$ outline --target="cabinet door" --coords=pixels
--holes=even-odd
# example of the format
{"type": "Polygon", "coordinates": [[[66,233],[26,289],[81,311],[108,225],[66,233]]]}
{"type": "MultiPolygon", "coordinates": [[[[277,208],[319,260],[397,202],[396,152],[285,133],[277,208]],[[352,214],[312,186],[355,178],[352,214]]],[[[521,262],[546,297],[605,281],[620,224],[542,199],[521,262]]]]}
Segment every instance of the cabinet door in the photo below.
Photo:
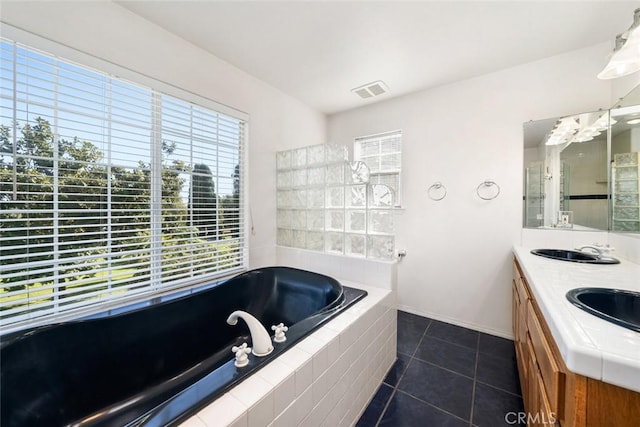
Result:
{"type": "Polygon", "coordinates": [[[512,287],[512,322],[514,338],[514,342],[516,345],[516,351],[517,349],[517,345],[519,342],[519,323],[520,301],[514,280],[512,287]]]}
{"type": "Polygon", "coordinates": [[[523,320],[522,317],[521,302],[514,281],[513,286],[513,305],[512,310],[514,337],[514,344],[516,355],[516,359],[520,383],[521,391],[524,399],[525,390],[527,379],[527,375],[528,367],[525,361],[526,350],[524,348],[525,343],[520,338],[520,326],[523,320]]]}
{"type": "Polygon", "coordinates": [[[562,400],[564,388],[564,377],[560,370],[559,365],[554,355],[532,304],[529,301],[527,323],[532,345],[534,350],[538,366],[543,380],[544,386],[551,410],[560,415],[564,403],[562,400]]]}
{"type": "Polygon", "coordinates": [[[517,339],[522,343],[526,342],[528,326],[527,321],[527,306],[530,299],[530,296],[522,277],[518,277],[515,281],[515,285],[519,300],[520,303],[519,306],[520,313],[518,317],[519,320],[518,325],[517,339]]]}
{"type": "Polygon", "coordinates": [[[537,377],[538,387],[538,393],[539,411],[536,415],[538,418],[540,426],[550,427],[554,427],[559,425],[557,413],[553,411],[547,398],[543,381],[542,376],[538,373],[537,377]]]}
{"type": "Polygon", "coordinates": [[[525,406],[525,410],[527,413],[527,426],[539,427],[538,418],[534,415],[540,412],[540,388],[537,379],[539,375],[534,351],[530,340],[527,340],[526,344],[527,352],[527,360],[528,372],[526,397],[525,406]]]}

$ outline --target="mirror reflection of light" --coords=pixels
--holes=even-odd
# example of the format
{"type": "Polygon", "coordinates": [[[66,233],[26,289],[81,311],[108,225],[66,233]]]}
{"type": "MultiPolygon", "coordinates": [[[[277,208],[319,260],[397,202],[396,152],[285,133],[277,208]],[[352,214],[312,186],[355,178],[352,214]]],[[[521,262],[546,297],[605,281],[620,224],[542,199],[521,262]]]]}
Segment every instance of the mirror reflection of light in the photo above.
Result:
{"type": "Polygon", "coordinates": [[[576,136],[573,140],[573,142],[587,142],[592,140],[595,138],[592,136],[576,136]]]}
{"type": "Polygon", "coordinates": [[[573,142],[586,142],[592,140],[608,128],[609,124],[616,123],[612,118],[610,122],[607,112],[598,112],[596,113],[587,113],[574,116],[570,116],[564,117],[558,120],[553,129],[547,136],[545,143],[548,146],[554,145],[569,144],[573,142]]]}
{"type": "MultiPolygon", "coordinates": [[[[640,114],[640,105],[631,105],[629,106],[621,107],[613,109],[611,111],[612,120],[613,120],[613,117],[619,117],[631,115],[636,115],[640,114]]],[[[611,121],[611,125],[615,123],[615,121],[611,121]]]]}

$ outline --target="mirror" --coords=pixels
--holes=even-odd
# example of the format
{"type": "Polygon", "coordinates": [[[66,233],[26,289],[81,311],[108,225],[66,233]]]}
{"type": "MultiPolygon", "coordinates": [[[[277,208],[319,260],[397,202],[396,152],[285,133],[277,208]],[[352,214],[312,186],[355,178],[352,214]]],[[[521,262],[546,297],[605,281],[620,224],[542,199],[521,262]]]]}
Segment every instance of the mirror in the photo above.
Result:
{"type": "Polygon", "coordinates": [[[608,110],[543,120],[533,121],[524,124],[524,172],[523,226],[529,228],[556,228],[586,230],[608,230],[607,132],[608,128],[608,110]]]}
{"type": "Polygon", "coordinates": [[[640,173],[640,87],[635,89],[622,100],[620,104],[611,109],[611,190],[612,194],[611,201],[611,231],[640,233],[640,202],[639,197],[640,173]]]}

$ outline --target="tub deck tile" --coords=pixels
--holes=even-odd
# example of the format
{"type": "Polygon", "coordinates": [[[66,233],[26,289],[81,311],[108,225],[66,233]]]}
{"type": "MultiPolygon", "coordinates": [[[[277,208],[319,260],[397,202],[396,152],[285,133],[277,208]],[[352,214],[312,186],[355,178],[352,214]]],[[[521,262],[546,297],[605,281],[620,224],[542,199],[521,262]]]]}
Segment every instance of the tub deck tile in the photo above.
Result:
{"type": "Polygon", "coordinates": [[[200,412],[190,427],[217,427],[221,426],[240,427],[286,427],[300,425],[305,427],[320,426],[354,425],[392,365],[396,354],[396,323],[395,296],[392,291],[344,283],[348,286],[358,287],[367,291],[369,295],[313,333],[225,395],[200,412]]]}

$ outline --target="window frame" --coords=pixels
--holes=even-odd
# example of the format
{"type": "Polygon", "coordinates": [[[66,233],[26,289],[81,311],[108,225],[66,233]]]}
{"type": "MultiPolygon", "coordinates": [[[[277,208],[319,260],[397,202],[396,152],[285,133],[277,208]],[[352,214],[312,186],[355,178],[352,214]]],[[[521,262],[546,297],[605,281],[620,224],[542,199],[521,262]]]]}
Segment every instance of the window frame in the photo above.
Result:
{"type": "MultiPolygon", "coordinates": [[[[74,65],[108,75],[113,78],[151,90],[154,97],[164,95],[220,113],[242,122],[242,133],[238,156],[240,167],[240,193],[238,222],[240,227],[238,241],[238,256],[242,265],[219,273],[210,273],[162,286],[150,283],[143,292],[134,292],[118,298],[110,298],[102,302],[51,313],[49,308],[46,309],[47,314],[26,317],[16,321],[5,319],[0,326],[0,334],[6,333],[25,328],[78,318],[166,295],[181,290],[188,292],[190,289],[202,287],[203,282],[218,281],[247,269],[249,264],[249,244],[250,218],[247,201],[249,190],[247,168],[248,170],[249,133],[250,123],[248,114],[186,90],[77,50],[8,25],[3,24],[0,36],[25,48],[40,51],[44,54],[74,65]]],[[[157,167],[161,160],[152,158],[152,164],[157,167]]],[[[153,216],[154,209],[151,205],[149,213],[153,216]]],[[[160,176],[161,167],[155,175],[160,176]]],[[[14,125],[12,132],[17,130],[14,125]]]]}
{"type": "MultiPolygon", "coordinates": [[[[361,161],[367,164],[366,160],[362,159],[360,142],[368,140],[381,139],[389,137],[393,137],[397,135],[400,139],[400,149],[398,153],[400,156],[400,165],[396,172],[389,170],[374,172],[370,172],[370,177],[376,176],[397,175],[398,185],[395,196],[395,202],[393,206],[394,209],[402,209],[402,156],[403,152],[402,145],[403,132],[399,129],[362,136],[355,137],[353,144],[353,155],[354,161],[361,161]]],[[[367,156],[370,157],[375,157],[379,162],[382,156],[381,149],[380,148],[376,156],[367,156]]],[[[377,183],[370,182],[370,185],[377,183]]]]}

